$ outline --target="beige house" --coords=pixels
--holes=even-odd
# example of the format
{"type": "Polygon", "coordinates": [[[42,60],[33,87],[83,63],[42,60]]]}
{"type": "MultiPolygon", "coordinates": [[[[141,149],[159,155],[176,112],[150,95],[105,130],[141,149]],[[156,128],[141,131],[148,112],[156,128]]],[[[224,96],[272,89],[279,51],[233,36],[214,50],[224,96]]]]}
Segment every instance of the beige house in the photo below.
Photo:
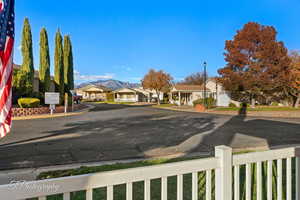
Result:
{"type": "Polygon", "coordinates": [[[114,91],[114,96],[115,102],[148,102],[149,98],[149,93],[144,90],[138,89],[124,88],[119,89],[114,91]]]}
{"type": "MultiPolygon", "coordinates": [[[[173,86],[170,92],[170,103],[178,105],[188,105],[192,106],[194,101],[198,99],[200,99],[204,97],[204,86],[196,85],[186,85],[178,84],[173,86]]],[[[209,88],[206,88],[206,96],[208,97],[213,94],[209,88]]]]}
{"type": "Polygon", "coordinates": [[[231,99],[230,94],[229,92],[225,90],[223,86],[214,78],[209,78],[206,84],[206,86],[209,90],[210,88],[211,93],[215,95],[213,96],[216,100],[216,105],[221,107],[225,107],[229,106],[230,103],[234,103],[237,106],[241,105],[240,104],[240,102],[235,101],[231,99]]]}
{"type": "MultiPolygon", "coordinates": [[[[186,85],[178,84],[173,86],[170,93],[170,103],[178,105],[188,105],[192,106],[193,105],[193,101],[204,98],[204,85],[186,85]]],[[[225,91],[225,90],[221,84],[217,82],[216,78],[211,78],[207,80],[206,85],[206,97],[213,97],[216,101],[216,105],[221,107],[225,107],[229,106],[230,103],[233,103],[237,105],[237,106],[241,103],[231,100],[229,92],[225,91]]]]}
{"type": "Polygon", "coordinates": [[[76,94],[80,96],[85,100],[98,101],[106,101],[107,99],[107,94],[111,93],[112,91],[112,90],[103,86],[95,85],[94,85],[91,84],[84,87],[76,89],[76,94]]]}
{"type": "Polygon", "coordinates": [[[159,97],[158,96],[155,91],[146,89],[144,89],[141,87],[137,88],[122,88],[114,91],[114,97],[116,102],[153,102],[157,101],[158,97],[160,100],[160,101],[163,100],[163,95],[162,91],[159,95],[159,97]]]}

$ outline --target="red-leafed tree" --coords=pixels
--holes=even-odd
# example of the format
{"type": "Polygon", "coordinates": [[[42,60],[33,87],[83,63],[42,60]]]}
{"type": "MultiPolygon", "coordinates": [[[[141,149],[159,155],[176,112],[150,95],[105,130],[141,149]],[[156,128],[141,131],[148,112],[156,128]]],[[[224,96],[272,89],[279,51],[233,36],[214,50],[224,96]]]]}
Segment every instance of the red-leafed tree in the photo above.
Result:
{"type": "Polygon", "coordinates": [[[180,84],[191,85],[203,85],[204,81],[204,73],[202,72],[198,72],[194,73],[184,78],[185,79],[181,82],[180,83],[180,84]]]}
{"type": "Polygon", "coordinates": [[[156,92],[157,96],[157,100],[158,106],[160,103],[160,92],[168,92],[171,86],[171,82],[173,79],[169,74],[161,70],[159,71],[155,71],[154,69],[150,69],[148,73],[146,74],[142,80],[142,84],[143,88],[153,90],[156,92]]]}
{"type": "Polygon", "coordinates": [[[290,69],[286,75],[285,80],[286,80],[285,89],[286,92],[293,97],[294,101],[294,107],[298,108],[300,104],[300,53],[296,51],[291,51],[291,53],[289,55],[291,60],[290,69]]]}
{"type": "Polygon", "coordinates": [[[288,69],[290,64],[290,60],[288,56],[287,50],[282,42],[278,42],[276,38],[277,33],[274,27],[270,26],[264,26],[253,22],[249,22],[240,30],[238,31],[233,40],[226,41],[225,48],[225,61],[227,62],[226,66],[218,71],[220,75],[219,81],[222,83],[226,90],[230,91],[232,95],[236,100],[246,102],[244,101],[251,102],[251,106],[255,106],[255,101],[263,96],[271,93],[281,86],[278,81],[283,74],[282,73],[288,69]]]}

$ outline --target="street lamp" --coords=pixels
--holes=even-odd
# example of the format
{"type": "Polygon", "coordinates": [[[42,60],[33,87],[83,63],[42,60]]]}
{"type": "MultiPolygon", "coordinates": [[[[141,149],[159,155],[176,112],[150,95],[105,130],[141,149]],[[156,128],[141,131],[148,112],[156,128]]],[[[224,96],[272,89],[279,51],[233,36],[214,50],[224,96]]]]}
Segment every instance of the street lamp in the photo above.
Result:
{"type": "Polygon", "coordinates": [[[203,89],[204,93],[203,95],[204,97],[204,105],[206,109],[207,107],[207,95],[205,94],[207,94],[206,90],[206,86],[207,78],[206,76],[207,72],[206,74],[207,63],[205,62],[203,63],[204,69],[204,79],[203,83],[204,81],[203,85],[204,89],[203,87],[204,91],[203,89]]]}

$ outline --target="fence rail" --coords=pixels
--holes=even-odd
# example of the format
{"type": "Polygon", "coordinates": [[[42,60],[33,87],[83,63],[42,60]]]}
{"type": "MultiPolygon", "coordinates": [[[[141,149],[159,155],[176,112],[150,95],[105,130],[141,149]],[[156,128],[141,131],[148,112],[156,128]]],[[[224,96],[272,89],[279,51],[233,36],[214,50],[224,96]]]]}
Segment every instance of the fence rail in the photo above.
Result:
{"type": "Polygon", "coordinates": [[[245,190],[244,199],[249,200],[255,195],[257,200],[262,200],[264,195],[269,200],[275,199],[273,192],[275,187],[277,200],[285,199],[290,200],[293,198],[300,200],[299,187],[300,176],[299,171],[300,162],[298,158],[300,155],[300,148],[290,148],[260,152],[232,155],[232,149],[225,146],[218,146],[215,150],[215,157],[151,166],[91,174],[67,177],[29,182],[23,185],[19,183],[0,186],[0,195],[1,199],[10,200],[18,200],[38,197],[39,200],[45,200],[47,196],[57,194],[63,194],[63,200],[70,200],[70,192],[86,190],[86,200],[93,200],[93,189],[102,187],[106,187],[106,200],[113,200],[114,194],[114,186],[122,184],[126,184],[126,200],[133,200],[133,182],[144,181],[144,200],[151,200],[151,180],[156,179],[160,179],[161,184],[161,200],[167,200],[168,196],[168,177],[177,176],[177,188],[176,192],[178,200],[182,200],[184,191],[183,182],[183,176],[186,174],[191,174],[191,196],[192,200],[198,200],[199,188],[199,172],[205,174],[205,200],[211,200],[213,196],[217,200],[241,200],[241,176],[245,176],[245,190]],[[293,180],[296,184],[293,194],[292,186],[293,180]],[[242,167],[244,167],[245,174],[241,175],[242,167]],[[48,188],[52,186],[56,186],[54,191],[48,188]],[[274,183],[274,173],[276,173],[276,183],[274,183]],[[262,190],[265,183],[267,190],[262,190]],[[295,158],[295,163],[291,161],[295,158]],[[292,169],[296,169],[294,174],[292,169]],[[262,175],[266,172],[266,176],[262,175]],[[256,191],[254,195],[253,190],[256,191]],[[253,185],[254,181],[256,186],[253,185]]]}

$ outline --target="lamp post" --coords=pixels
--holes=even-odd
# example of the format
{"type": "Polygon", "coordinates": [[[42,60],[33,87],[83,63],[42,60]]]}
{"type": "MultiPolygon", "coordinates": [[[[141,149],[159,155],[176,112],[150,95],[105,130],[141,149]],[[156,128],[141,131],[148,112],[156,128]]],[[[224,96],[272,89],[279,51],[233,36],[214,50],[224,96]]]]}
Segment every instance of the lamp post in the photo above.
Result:
{"type": "Polygon", "coordinates": [[[204,105],[206,109],[207,107],[207,97],[206,93],[207,95],[206,89],[207,75],[206,77],[207,71],[206,73],[207,63],[205,62],[203,63],[204,69],[204,81],[203,85],[204,87],[204,91],[203,89],[204,93],[203,95],[204,97],[204,105]]]}

